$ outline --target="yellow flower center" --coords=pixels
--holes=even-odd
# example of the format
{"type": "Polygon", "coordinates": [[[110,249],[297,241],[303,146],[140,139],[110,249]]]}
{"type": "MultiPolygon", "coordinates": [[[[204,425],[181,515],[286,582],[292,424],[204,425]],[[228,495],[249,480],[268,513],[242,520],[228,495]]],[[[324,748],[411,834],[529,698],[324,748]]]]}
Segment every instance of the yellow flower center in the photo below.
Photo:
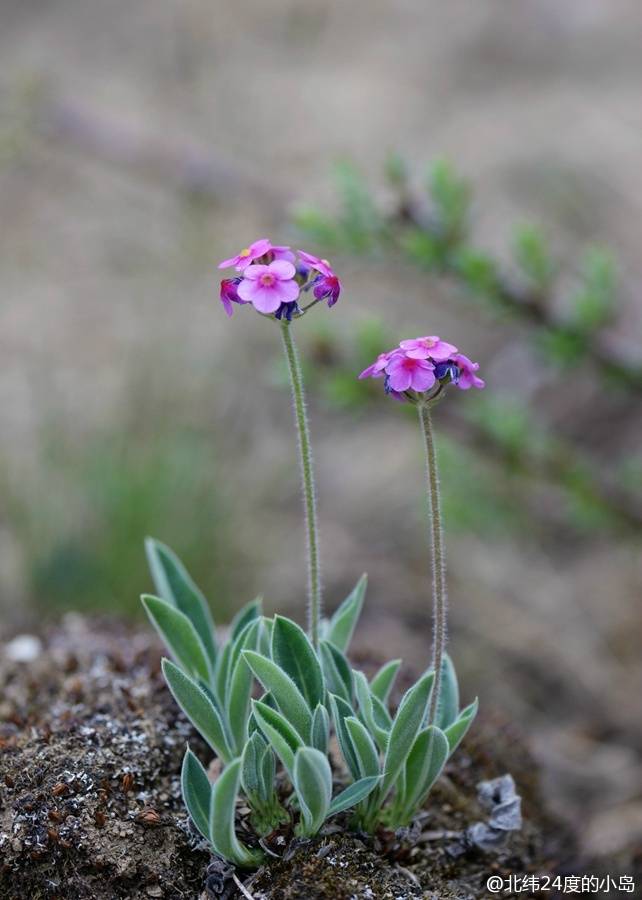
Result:
{"type": "Polygon", "coordinates": [[[245,248],[240,252],[239,256],[242,257],[248,257],[251,253],[251,252],[249,248],[245,248]]]}

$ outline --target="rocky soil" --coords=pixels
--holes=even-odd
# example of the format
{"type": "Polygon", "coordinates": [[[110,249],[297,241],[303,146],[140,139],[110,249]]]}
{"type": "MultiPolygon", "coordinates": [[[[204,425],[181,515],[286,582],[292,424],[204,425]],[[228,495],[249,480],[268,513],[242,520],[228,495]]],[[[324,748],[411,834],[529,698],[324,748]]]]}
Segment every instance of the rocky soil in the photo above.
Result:
{"type": "Polygon", "coordinates": [[[243,890],[256,900],[408,898],[476,898],[484,896],[488,875],[554,871],[572,852],[569,840],[540,808],[534,766],[520,739],[506,725],[488,718],[481,722],[448,769],[411,834],[380,833],[373,838],[346,832],[336,821],[314,842],[298,843],[287,832],[268,841],[274,856],[256,873],[235,873],[216,862],[190,826],[180,799],[179,769],[186,740],[205,761],[208,752],[178,712],[159,674],[160,648],[148,631],[70,616],[41,642],[35,639],[5,645],[0,652],[0,774],[0,895],[7,900],[82,900],[210,898],[242,896],[236,878],[245,880],[243,890]],[[477,785],[510,772],[522,798],[523,827],[511,832],[518,817],[518,800],[498,788],[484,799],[477,785]]]}

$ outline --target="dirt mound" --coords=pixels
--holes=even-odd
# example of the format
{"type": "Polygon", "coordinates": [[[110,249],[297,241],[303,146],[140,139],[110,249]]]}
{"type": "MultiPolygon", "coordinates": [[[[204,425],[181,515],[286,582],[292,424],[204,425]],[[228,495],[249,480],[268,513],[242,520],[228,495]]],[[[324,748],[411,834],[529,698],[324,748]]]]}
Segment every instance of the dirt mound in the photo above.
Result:
{"type": "MultiPolygon", "coordinates": [[[[148,631],[128,631],[124,626],[69,617],[39,648],[27,649],[28,661],[18,661],[5,651],[0,658],[0,680],[4,685],[0,708],[0,895],[7,900],[149,898],[240,897],[230,872],[216,864],[188,822],[180,797],[179,770],[187,739],[205,761],[209,753],[176,709],[159,673],[160,649],[148,631]]],[[[343,833],[335,822],[315,841],[300,843],[287,836],[271,844],[276,855],[255,874],[240,873],[252,897],[273,900],[296,898],[339,900],[355,898],[482,897],[489,874],[551,871],[555,864],[555,849],[547,844],[546,833],[560,835],[541,814],[531,759],[510,731],[487,719],[456,755],[412,834],[380,834],[375,837],[343,833]],[[478,801],[478,782],[511,771],[523,800],[525,823],[491,854],[483,852],[471,837],[470,826],[488,821],[489,813],[478,801]]]]}

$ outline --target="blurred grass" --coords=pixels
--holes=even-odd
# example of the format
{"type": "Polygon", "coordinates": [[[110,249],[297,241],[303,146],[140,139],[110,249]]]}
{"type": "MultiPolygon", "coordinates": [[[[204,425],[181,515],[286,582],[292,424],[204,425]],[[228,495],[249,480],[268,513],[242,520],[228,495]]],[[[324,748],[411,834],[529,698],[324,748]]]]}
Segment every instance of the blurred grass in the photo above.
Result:
{"type": "Polygon", "coordinates": [[[110,611],[132,616],[140,613],[139,594],[151,586],[143,550],[143,537],[149,533],[174,547],[209,598],[218,620],[227,620],[237,605],[235,572],[238,568],[240,548],[234,536],[229,499],[217,480],[217,456],[209,436],[189,429],[163,431],[159,424],[158,431],[140,434],[113,430],[93,435],[89,440],[75,441],[59,430],[48,430],[34,472],[17,477],[4,471],[0,488],[15,537],[23,554],[29,596],[35,598],[40,612],[50,616],[70,608],[88,611],[110,611]]]}

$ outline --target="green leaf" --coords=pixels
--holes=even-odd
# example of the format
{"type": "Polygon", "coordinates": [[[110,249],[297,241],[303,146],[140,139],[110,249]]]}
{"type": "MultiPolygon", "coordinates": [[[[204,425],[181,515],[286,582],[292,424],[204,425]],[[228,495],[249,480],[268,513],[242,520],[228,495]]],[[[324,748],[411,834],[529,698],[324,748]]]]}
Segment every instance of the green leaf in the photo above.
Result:
{"type": "Polygon", "coordinates": [[[276,614],[272,634],[271,655],[274,662],[292,679],[307,702],[309,709],[313,711],[324,698],[325,689],[322,671],[313,647],[303,630],[295,622],[276,614]]]}
{"type": "Polygon", "coordinates": [[[345,724],[352,743],[359,768],[359,775],[363,777],[371,777],[380,775],[380,767],[379,754],[376,747],[365,726],[356,717],[352,716],[345,719],[345,724]]]}
{"type": "Polygon", "coordinates": [[[392,725],[383,766],[382,799],[387,795],[404,766],[417,735],[425,718],[428,700],[434,677],[434,673],[430,672],[425,675],[412,687],[407,691],[402,700],[392,725]]]}
{"type": "Polygon", "coordinates": [[[413,744],[405,766],[405,789],[402,805],[406,819],[410,818],[418,807],[424,800],[433,785],[441,773],[449,755],[449,745],[445,733],[435,726],[429,726],[418,734],[413,744]]]}
{"type": "Polygon", "coordinates": [[[212,789],[209,819],[209,830],[211,843],[217,854],[238,866],[248,868],[259,865],[263,858],[262,852],[250,849],[237,839],[235,831],[235,811],[240,779],[241,759],[237,758],[230,763],[221,774],[212,789]]]}
{"type": "Polygon", "coordinates": [[[264,793],[266,798],[271,798],[275,793],[276,761],[275,755],[271,747],[267,746],[262,755],[260,763],[261,769],[261,777],[264,793]]]}
{"type": "Polygon", "coordinates": [[[327,754],[329,740],[330,724],[328,712],[322,704],[318,704],[313,715],[311,734],[311,745],[322,752],[327,754]]]}
{"type": "Polygon", "coordinates": [[[253,701],[252,706],[254,718],[266,739],[274,749],[292,779],[295,752],[304,745],[299,735],[280,712],[271,708],[261,701],[253,701]]]}
{"type": "Polygon", "coordinates": [[[349,771],[353,779],[358,779],[361,773],[358,759],[349,733],[345,724],[347,718],[354,716],[354,712],[351,706],[342,698],[337,695],[330,694],[330,700],[336,735],[339,746],[349,771]]]}
{"type": "Polygon", "coordinates": [[[262,615],[260,625],[258,643],[256,649],[264,655],[266,656],[270,656],[271,648],[271,638],[273,627],[273,620],[262,615]]]}
{"type": "Polygon", "coordinates": [[[437,706],[436,724],[443,730],[453,723],[459,714],[459,690],[456,672],[450,657],[446,652],[443,657],[440,695],[437,706]]]}
{"type": "Polygon", "coordinates": [[[397,659],[389,662],[381,667],[370,682],[370,690],[372,694],[380,700],[383,704],[387,704],[393,684],[402,661],[397,659]]]}
{"type": "Polygon", "coordinates": [[[366,678],[363,672],[354,669],[355,687],[361,716],[366,726],[374,737],[379,748],[383,752],[385,752],[388,744],[389,736],[389,729],[384,726],[380,721],[380,717],[375,714],[374,701],[366,678]]]}
{"type": "Polygon", "coordinates": [[[370,776],[356,781],[334,798],[330,805],[327,816],[334,815],[356,805],[369,796],[377,786],[381,780],[381,776],[370,776]]]}
{"type": "Polygon", "coordinates": [[[258,732],[254,732],[252,736],[248,739],[242,752],[240,777],[242,787],[251,805],[258,805],[267,799],[265,794],[262,773],[262,761],[263,755],[268,746],[263,736],[258,732]]]}
{"type": "Polygon", "coordinates": [[[227,736],[224,725],[218,712],[210,699],[200,686],[177,666],[168,659],[162,659],[162,666],[163,674],[173,696],[178,704],[197,730],[222,760],[227,763],[232,757],[227,736]]]}
{"type": "Polygon", "coordinates": [[[343,602],[331,617],[325,638],[332,643],[342,652],[347,652],[358,619],[363,605],[367,582],[367,576],[363,574],[352,592],[343,602]]]}
{"type": "Polygon", "coordinates": [[[250,650],[244,650],[243,655],[257,678],[266,690],[270,692],[282,713],[286,715],[289,722],[293,725],[304,743],[309,740],[312,721],[312,714],[303,696],[294,682],[277,664],[270,659],[250,650]]]}
{"type": "Polygon", "coordinates": [[[230,637],[232,641],[237,638],[249,622],[261,617],[262,601],[262,597],[257,597],[242,607],[234,617],[230,625],[230,637]]]}
{"type": "Polygon", "coordinates": [[[312,837],[319,831],[327,815],[330,806],[332,791],[332,776],[330,766],[325,754],[314,748],[308,747],[302,747],[296,753],[294,761],[293,780],[300,807],[302,819],[298,828],[299,835],[306,837],[312,837]]]}
{"type": "Polygon", "coordinates": [[[371,696],[374,719],[379,727],[387,732],[389,732],[392,725],[392,719],[387,709],[380,699],[371,692],[371,696]]]}
{"type": "Polygon", "coordinates": [[[211,677],[209,664],[203,644],[192,623],[185,615],[169,603],[161,599],[144,594],[141,599],[150,620],[177,662],[186,673],[209,683],[211,677]]]}
{"type": "Polygon", "coordinates": [[[202,642],[211,663],[215,664],[217,653],[215,627],[207,601],[179,559],[167,546],[156,540],[148,537],[145,542],[145,546],[148,562],[156,589],[160,597],[186,615],[193,625],[202,642]]]}
{"type": "Polygon", "coordinates": [[[319,647],[321,662],[326,683],[329,691],[342,697],[349,703],[353,703],[354,685],[352,671],[344,654],[333,644],[325,640],[321,640],[319,647]]]}
{"type": "Polygon", "coordinates": [[[260,626],[260,620],[255,620],[248,623],[235,640],[230,659],[230,668],[231,672],[226,691],[226,709],[230,734],[235,747],[235,751],[240,754],[247,739],[248,730],[249,704],[253,680],[253,675],[247,663],[241,654],[244,648],[254,649],[257,643],[260,626]]]}
{"type": "Polygon", "coordinates": [[[183,759],[181,774],[181,786],[184,803],[193,822],[205,839],[209,841],[209,814],[211,799],[211,786],[204,768],[188,746],[183,759]]]}
{"type": "Polygon", "coordinates": [[[453,753],[469,729],[478,711],[478,701],[477,697],[473,702],[463,710],[455,721],[445,729],[445,734],[448,740],[449,748],[449,756],[453,753]]]}
{"type": "Polygon", "coordinates": [[[221,709],[225,709],[226,705],[227,686],[229,678],[230,668],[230,662],[233,648],[233,644],[232,640],[228,640],[223,647],[218,657],[214,675],[214,681],[215,693],[221,709]]]}

